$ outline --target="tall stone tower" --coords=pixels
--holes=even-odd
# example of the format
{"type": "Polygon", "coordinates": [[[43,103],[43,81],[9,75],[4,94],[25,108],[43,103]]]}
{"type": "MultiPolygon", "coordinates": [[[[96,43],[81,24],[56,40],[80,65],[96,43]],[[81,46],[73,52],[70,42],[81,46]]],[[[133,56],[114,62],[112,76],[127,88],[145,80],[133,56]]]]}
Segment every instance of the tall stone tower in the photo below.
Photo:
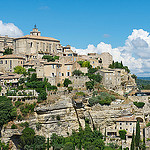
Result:
{"type": "Polygon", "coordinates": [[[30,35],[37,36],[41,36],[41,32],[37,30],[39,29],[36,27],[36,24],[33,29],[30,33],[30,35]]]}

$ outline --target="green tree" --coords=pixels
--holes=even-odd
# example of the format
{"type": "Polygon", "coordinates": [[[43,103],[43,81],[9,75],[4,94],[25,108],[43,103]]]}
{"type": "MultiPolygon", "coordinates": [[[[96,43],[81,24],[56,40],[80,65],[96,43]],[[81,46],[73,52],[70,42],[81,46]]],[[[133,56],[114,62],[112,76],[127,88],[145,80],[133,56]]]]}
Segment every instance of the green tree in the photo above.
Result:
{"type": "Polygon", "coordinates": [[[136,124],[136,129],[135,142],[136,148],[138,148],[140,143],[140,125],[138,120],[136,124]]]}
{"type": "Polygon", "coordinates": [[[72,142],[69,142],[65,143],[63,150],[74,150],[74,146],[72,142]]]}
{"type": "Polygon", "coordinates": [[[30,145],[34,143],[34,137],[35,133],[33,129],[26,127],[28,128],[25,128],[22,132],[22,134],[20,138],[21,146],[23,149],[25,145],[30,145]]]}
{"type": "Polygon", "coordinates": [[[75,70],[72,72],[72,76],[75,76],[73,75],[78,76],[83,75],[83,72],[79,70],[75,70]]]}
{"type": "Polygon", "coordinates": [[[63,82],[64,87],[68,87],[69,84],[73,84],[72,83],[68,78],[65,78],[64,83],[63,82]]]}
{"type": "Polygon", "coordinates": [[[137,80],[137,76],[134,74],[130,76],[132,77],[132,78],[136,80],[137,80]]]}
{"type": "Polygon", "coordinates": [[[38,96],[38,102],[40,102],[47,99],[47,94],[45,90],[41,90],[38,96]]]}
{"type": "Polygon", "coordinates": [[[0,109],[1,107],[0,112],[0,127],[1,129],[3,125],[12,120],[16,118],[17,114],[16,109],[17,108],[13,107],[11,100],[4,96],[0,96],[0,109]]]}
{"type": "Polygon", "coordinates": [[[5,49],[5,51],[3,53],[3,55],[9,55],[13,53],[13,49],[9,48],[5,49]]]}
{"type": "Polygon", "coordinates": [[[0,85],[0,93],[2,91],[2,87],[0,85]]]}
{"type": "Polygon", "coordinates": [[[134,135],[134,131],[133,129],[132,137],[131,146],[131,150],[135,150],[135,140],[134,135]]]}
{"type": "Polygon", "coordinates": [[[27,73],[26,74],[26,69],[24,67],[20,66],[16,66],[15,68],[14,66],[14,72],[18,74],[22,74],[26,75],[27,73]]]}
{"type": "Polygon", "coordinates": [[[126,136],[127,132],[126,130],[119,130],[119,134],[121,139],[124,140],[126,140],[126,136]]]}
{"type": "Polygon", "coordinates": [[[71,86],[69,87],[68,88],[69,94],[73,89],[73,87],[71,86]]]}
{"type": "Polygon", "coordinates": [[[86,81],[86,85],[87,91],[89,88],[90,92],[93,88],[94,90],[94,82],[92,81],[88,81],[87,83],[86,81]]]}
{"type": "Polygon", "coordinates": [[[30,79],[30,82],[35,81],[37,81],[37,74],[35,73],[33,73],[30,79]]]}
{"type": "Polygon", "coordinates": [[[54,62],[56,60],[52,57],[54,56],[46,55],[45,55],[41,58],[43,59],[47,59],[48,62],[54,62]]]}
{"type": "Polygon", "coordinates": [[[82,63],[82,67],[85,67],[90,68],[90,62],[89,61],[85,61],[82,63]]]}
{"type": "Polygon", "coordinates": [[[47,150],[49,150],[50,147],[49,138],[47,138],[47,150]]]}

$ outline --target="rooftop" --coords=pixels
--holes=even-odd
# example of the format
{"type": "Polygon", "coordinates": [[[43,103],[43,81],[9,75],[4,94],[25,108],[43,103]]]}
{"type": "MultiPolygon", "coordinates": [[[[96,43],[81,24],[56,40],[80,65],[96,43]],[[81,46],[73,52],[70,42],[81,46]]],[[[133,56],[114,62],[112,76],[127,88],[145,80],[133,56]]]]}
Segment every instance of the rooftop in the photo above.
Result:
{"type": "Polygon", "coordinates": [[[13,55],[8,55],[0,56],[0,59],[9,59],[13,58],[18,59],[24,59],[26,58],[19,56],[15,55],[11,54],[13,55]]]}

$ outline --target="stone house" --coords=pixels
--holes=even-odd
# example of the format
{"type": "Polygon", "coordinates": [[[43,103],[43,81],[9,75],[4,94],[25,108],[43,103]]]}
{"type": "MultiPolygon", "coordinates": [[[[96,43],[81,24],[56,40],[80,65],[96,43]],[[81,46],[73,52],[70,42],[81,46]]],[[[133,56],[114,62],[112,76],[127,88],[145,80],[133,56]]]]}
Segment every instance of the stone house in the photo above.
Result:
{"type": "Polygon", "coordinates": [[[14,72],[14,67],[18,66],[22,66],[22,68],[25,61],[25,58],[20,56],[14,55],[3,55],[5,56],[0,56],[0,71],[5,72],[14,72]]]}

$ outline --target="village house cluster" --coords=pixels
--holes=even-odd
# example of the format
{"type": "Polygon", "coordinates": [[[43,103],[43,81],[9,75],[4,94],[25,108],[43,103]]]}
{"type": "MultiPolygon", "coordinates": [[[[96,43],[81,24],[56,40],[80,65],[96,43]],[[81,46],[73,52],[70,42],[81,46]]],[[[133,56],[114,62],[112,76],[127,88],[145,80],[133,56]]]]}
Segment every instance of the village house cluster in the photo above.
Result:
{"type": "MultiPolygon", "coordinates": [[[[42,80],[46,77],[52,85],[56,85],[59,83],[63,83],[66,77],[74,81],[73,87],[80,88],[85,86],[77,83],[81,82],[79,77],[73,79],[72,74],[73,70],[80,70],[84,73],[87,73],[88,71],[87,67],[81,67],[78,61],[89,61],[92,67],[93,68],[97,67],[102,68],[99,72],[103,77],[102,83],[109,89],[111,89],[123,95],[124,91],[128,92],[136,86],[135,82],[131,77],[131,75],[127,73],[124,69],[112,69],[108,68],[111,63],[112,65],[113,59],[112,55],[106,52],[100,54],[94,53],[88,53],[88,55],[79,55],[71,50],[71,45],[63,46],[61,45],[59,40],[49,37],[45,37],[41,36],[41,33],[36,26],[32,29],[34,30],[30,32],[30,35],[26,35],[22,37],[17,38],[13,38],[6,36],[0,36],[0,73],[6,76],[8,72],[14,72],[14,67],[21,66],[27,69],[31,68],[36,69],[37,77],[42,80]],[[41,58],[46,55],[55,56],[59,56],[58,60],[48,62],[46,59],[41,58]],[[9,55],[3,55],[3,53],[6,48],[13,48],[13,54],[9,55]],[[128,84],[123,85],[123,87],[121,83],[126,80],[128,84]],[[122,90],[122,86],[123,88],[125,90],[122,90]]],[[[13,84],[14,81],[9,79],[4,81],[8,83],[10,82],[13,84]]],[[[82,81],[86,81],[84,83],[89,79],[82,77],[82,81]]],[[[3,81],[5,80],[1,80],[1,82],[3,81]]]]}

